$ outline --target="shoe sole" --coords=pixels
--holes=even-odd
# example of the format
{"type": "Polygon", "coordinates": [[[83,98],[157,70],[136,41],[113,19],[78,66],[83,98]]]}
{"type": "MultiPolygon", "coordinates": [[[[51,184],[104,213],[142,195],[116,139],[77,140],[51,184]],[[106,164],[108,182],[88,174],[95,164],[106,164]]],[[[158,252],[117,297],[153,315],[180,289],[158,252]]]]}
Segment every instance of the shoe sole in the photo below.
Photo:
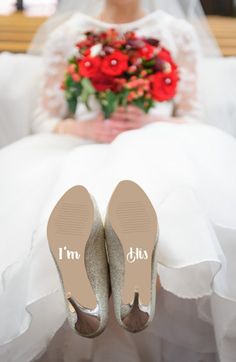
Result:
{"type": "Polygon", "coordinates": [[[64,292],[67,299],[75,300],[81,307],[92,310],[96,308],[97,301],[90,282],[88,278],[85,263],[85,251],[87,242],[91,233],[92,227],[94,220],[94,206],[91,197],[86,189],[82,186],[75,186],[66,192],[56,205],[51,214],[48,224],[47,233],[50,250],[57,266],[61,279],[64,288],[64,292]]]}
{"type": "Polygon", "coordinates": [[[152,285],[152,264],[154,248],[156,243],[158,229],[158,225],[156,213],[148,197],[142,189],[136,183],[126,180],[119,183],[112,196],[108,208],[108,215],[111,225],[119,240],[123,248],[124,258],[124,281],[121,293],[122,303],[132,305],[134,301],[135,295],[139,294],[139,303],[143,305],[149,305],[151,301],[152,285]]]}

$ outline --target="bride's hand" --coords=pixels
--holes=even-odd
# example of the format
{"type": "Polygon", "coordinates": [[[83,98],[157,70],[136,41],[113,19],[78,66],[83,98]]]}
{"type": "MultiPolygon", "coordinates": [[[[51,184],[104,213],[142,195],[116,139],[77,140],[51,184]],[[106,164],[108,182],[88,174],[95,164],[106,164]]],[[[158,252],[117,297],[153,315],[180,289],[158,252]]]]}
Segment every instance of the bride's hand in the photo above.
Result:
{"type": "Polygon", "coordinates": [[[147,114],[139,108],[135,106],[131,105],[130,105],[125,108],[123,107],[119,107],[112,115],[111,119],[112,121],[126,124],[127,129],[131,130],[141,128],[146,125],[150,123],[152,123],[156,121],[155,117],[149,114],[147,114]]]}
{"type": "Polygon", "coordinates": [[[55,129],[55,132],[61,134],[66,134],[92,140],[96,142],[105,143],[109,143],[113,141],[118,135],[127,129],[127,124],[120,122],[113,122],[109,120],[104,120],[103,114],[98,116],[98,117],[92,120],[76,122],[75,120],[71,119],[67,119],[59,123],[55,129]]]}

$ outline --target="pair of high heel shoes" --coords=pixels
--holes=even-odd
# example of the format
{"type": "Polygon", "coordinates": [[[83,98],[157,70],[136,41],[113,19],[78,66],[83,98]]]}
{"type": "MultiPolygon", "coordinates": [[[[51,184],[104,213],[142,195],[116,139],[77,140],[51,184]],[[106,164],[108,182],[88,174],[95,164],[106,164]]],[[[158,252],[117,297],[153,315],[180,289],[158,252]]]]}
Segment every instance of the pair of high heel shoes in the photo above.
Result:
{"type": "Polygon", "coordinates": [[[156,278],[158,227],[156,212],[144,191],[135,183],[131,181],[122,181],[117,186],[109,202],[104,226],[95,200],[83,186],[76,186],[67,191],[54,208],[49,219],[47,232],[50,249],[58,270],[63,287],[68,314],[68,319],[71,327],[84,337],[94,337],[102,333],[108,323],[108,302],[110,294],[110,285],[113,296],[115,315],[120,325],[131,332],[138,332],[147,327],[153,318],[155,309],[156,289],[156,278]]]}

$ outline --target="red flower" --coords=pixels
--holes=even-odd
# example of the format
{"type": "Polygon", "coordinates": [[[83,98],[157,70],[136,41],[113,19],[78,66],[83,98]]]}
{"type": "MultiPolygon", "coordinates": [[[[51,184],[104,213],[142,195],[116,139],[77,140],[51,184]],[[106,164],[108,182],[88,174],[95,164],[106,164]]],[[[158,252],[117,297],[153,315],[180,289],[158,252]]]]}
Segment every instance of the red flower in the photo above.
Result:
{"type": "Polygon", "coordinates": [[[166,49],[165,48],[161,48],[160,53],[159,51],[158,56],[162,61],[170,63],[171,66],[174,71],[175,69],[176,71],[177,67],[171,56],[170,52],[166,49]]]}
{"type": "Polygon", "coordinates": [[[87,49],[83,51],[83,55],[87,57],[88,56],[90,56],[90,51],[91,53],[90,48],[87,48],[87,49]]]}
{"type": "Polygon", "coordinates": [[[89,47],[93,45],[93,41],[91,39],[87,38],[87,39],[81,41],[76,44],[76,47],[80,49],[85,47],[89,47]]]}
{"type": "Polygon", "coordinates": [[[90,57],[88,56],[79,61],[79,68],[80,74],[81,76],[90,78],[94,76],[99,72],[101,64],[101,59],[98,57],[90,57]]]}
{"type": "Polygon", "coordinates": [[[118,76],[128,69],[128,56],[117,50],[118,51],[115,51],[111,54],[106,56],[103,61],[102,64],[101,69],[103,73],[108,75],[111,76],[118,76]]]}
{"type": "Polygon", "coordinates": [[[117,49],[119,49],[126,44],[125,40],[117,40],[113,42],[113,47],[117,49]]]}
{"type": "Polygon", "coordinates": [[[147,43],[145,43],[145,44],[139,51],[140,58],[141,57],[147,59],[145,60],[150,60],[154,55],[154,53],[155,47],[154,47],[151,45],[147,43]]]}
{"type": "Polygon", "coordinates": [[[113,29],[108,29],[106,33],[107,34],[107,38],[109,38],[111,40],[116,40],[119,36],[119,32],[118,34],[117,30],[112,28],[113,29]]]}
{"type": "Polygon", "coordinates": [[[96,90],[96,91],[100,92],[104,91],[108,89],[113,90],[115,85],[113,77],[106,76],[102,74],[96,76],[91,79],[93,85],[96,90]]]}
{"type": "Polygon", "coordinates": [[[73,73],[71,76],[74,82],[79,82],[81,79],[80,75],[77,73],[73,73]]]}
{"type": "Polygon", "coordinates": [[[152,84],[151,82],[152,95],[154,99],[160,102],[167,101],[171,99],[175,96],[178,80],[178,76],[176,72],[172,72],[168,74],[160,72],[152,76],[152,84]]]}
{"type": "Polygon", "coordinates": [[[128,31],[130,32],[126,32],[125,35],[126,40],[133,39],[137,39],[137,37],[134,31],[128,31]]]}
{"type": "Polygon", "coordinates": [[[69,64],[67,68],[67,73],[71,75],[75,73],[76,71],[76,65],[74,64],[69,64]]]}

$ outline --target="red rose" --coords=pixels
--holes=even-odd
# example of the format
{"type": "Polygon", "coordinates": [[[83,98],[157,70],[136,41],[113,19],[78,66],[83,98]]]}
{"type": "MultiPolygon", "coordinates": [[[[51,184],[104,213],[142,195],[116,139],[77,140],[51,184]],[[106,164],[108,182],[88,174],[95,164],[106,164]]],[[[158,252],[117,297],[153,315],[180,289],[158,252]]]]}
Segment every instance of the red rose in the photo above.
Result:
{"type": "Polygon", "coordinates": [[[150,60],[154,56],[154,52],[155,48],[151,45],[147,43],[145,43],[145,44],[139,51],[139,56],[146,59],[146,60],[150,60]]]}
{"type": "Polygon", "coordinates": [[[90,78],[94,76],[99,72],[101,64],[101,59],[98,57],[90,57],[88,56],[79,61],[79,71],[81,76],[90,78]]]}
{"type": "Polygon", "coordinates": [[[112,77],[106,76],[101,74],[94,77],[91,80],[93,85],[96,90],[96,91],[100,92],[104,91],[108,89],[113,90],[115,85],[114,80],[114,78],[112,77]]]}
{"type": "Polygon", "coordinates": [[[117,50],[110,54],[105,57],[102,63],[101,69],[103,73],[108,75],[111,76],[118,76],[128,69],[128,56],[117,50]]]}
{"type": "Polygon", "coordinates": [[[178,76],[176,72],[172,72],[168,74],[160,72],[152,76],[151,89],[153,98],[158,101],[160,102],[167,101],[171,99],[175,96],[178,80],[178,76]]]}
{"type": "Polygon", "coordinates": [[[176,71],[177,67],[171,56],[170,52],[166,49],[165,48],[161,48],[160,53],[159,51],[158,56],[162,61],[170,63],[171,66],[174,71],[175,69],[176,71]]]}

